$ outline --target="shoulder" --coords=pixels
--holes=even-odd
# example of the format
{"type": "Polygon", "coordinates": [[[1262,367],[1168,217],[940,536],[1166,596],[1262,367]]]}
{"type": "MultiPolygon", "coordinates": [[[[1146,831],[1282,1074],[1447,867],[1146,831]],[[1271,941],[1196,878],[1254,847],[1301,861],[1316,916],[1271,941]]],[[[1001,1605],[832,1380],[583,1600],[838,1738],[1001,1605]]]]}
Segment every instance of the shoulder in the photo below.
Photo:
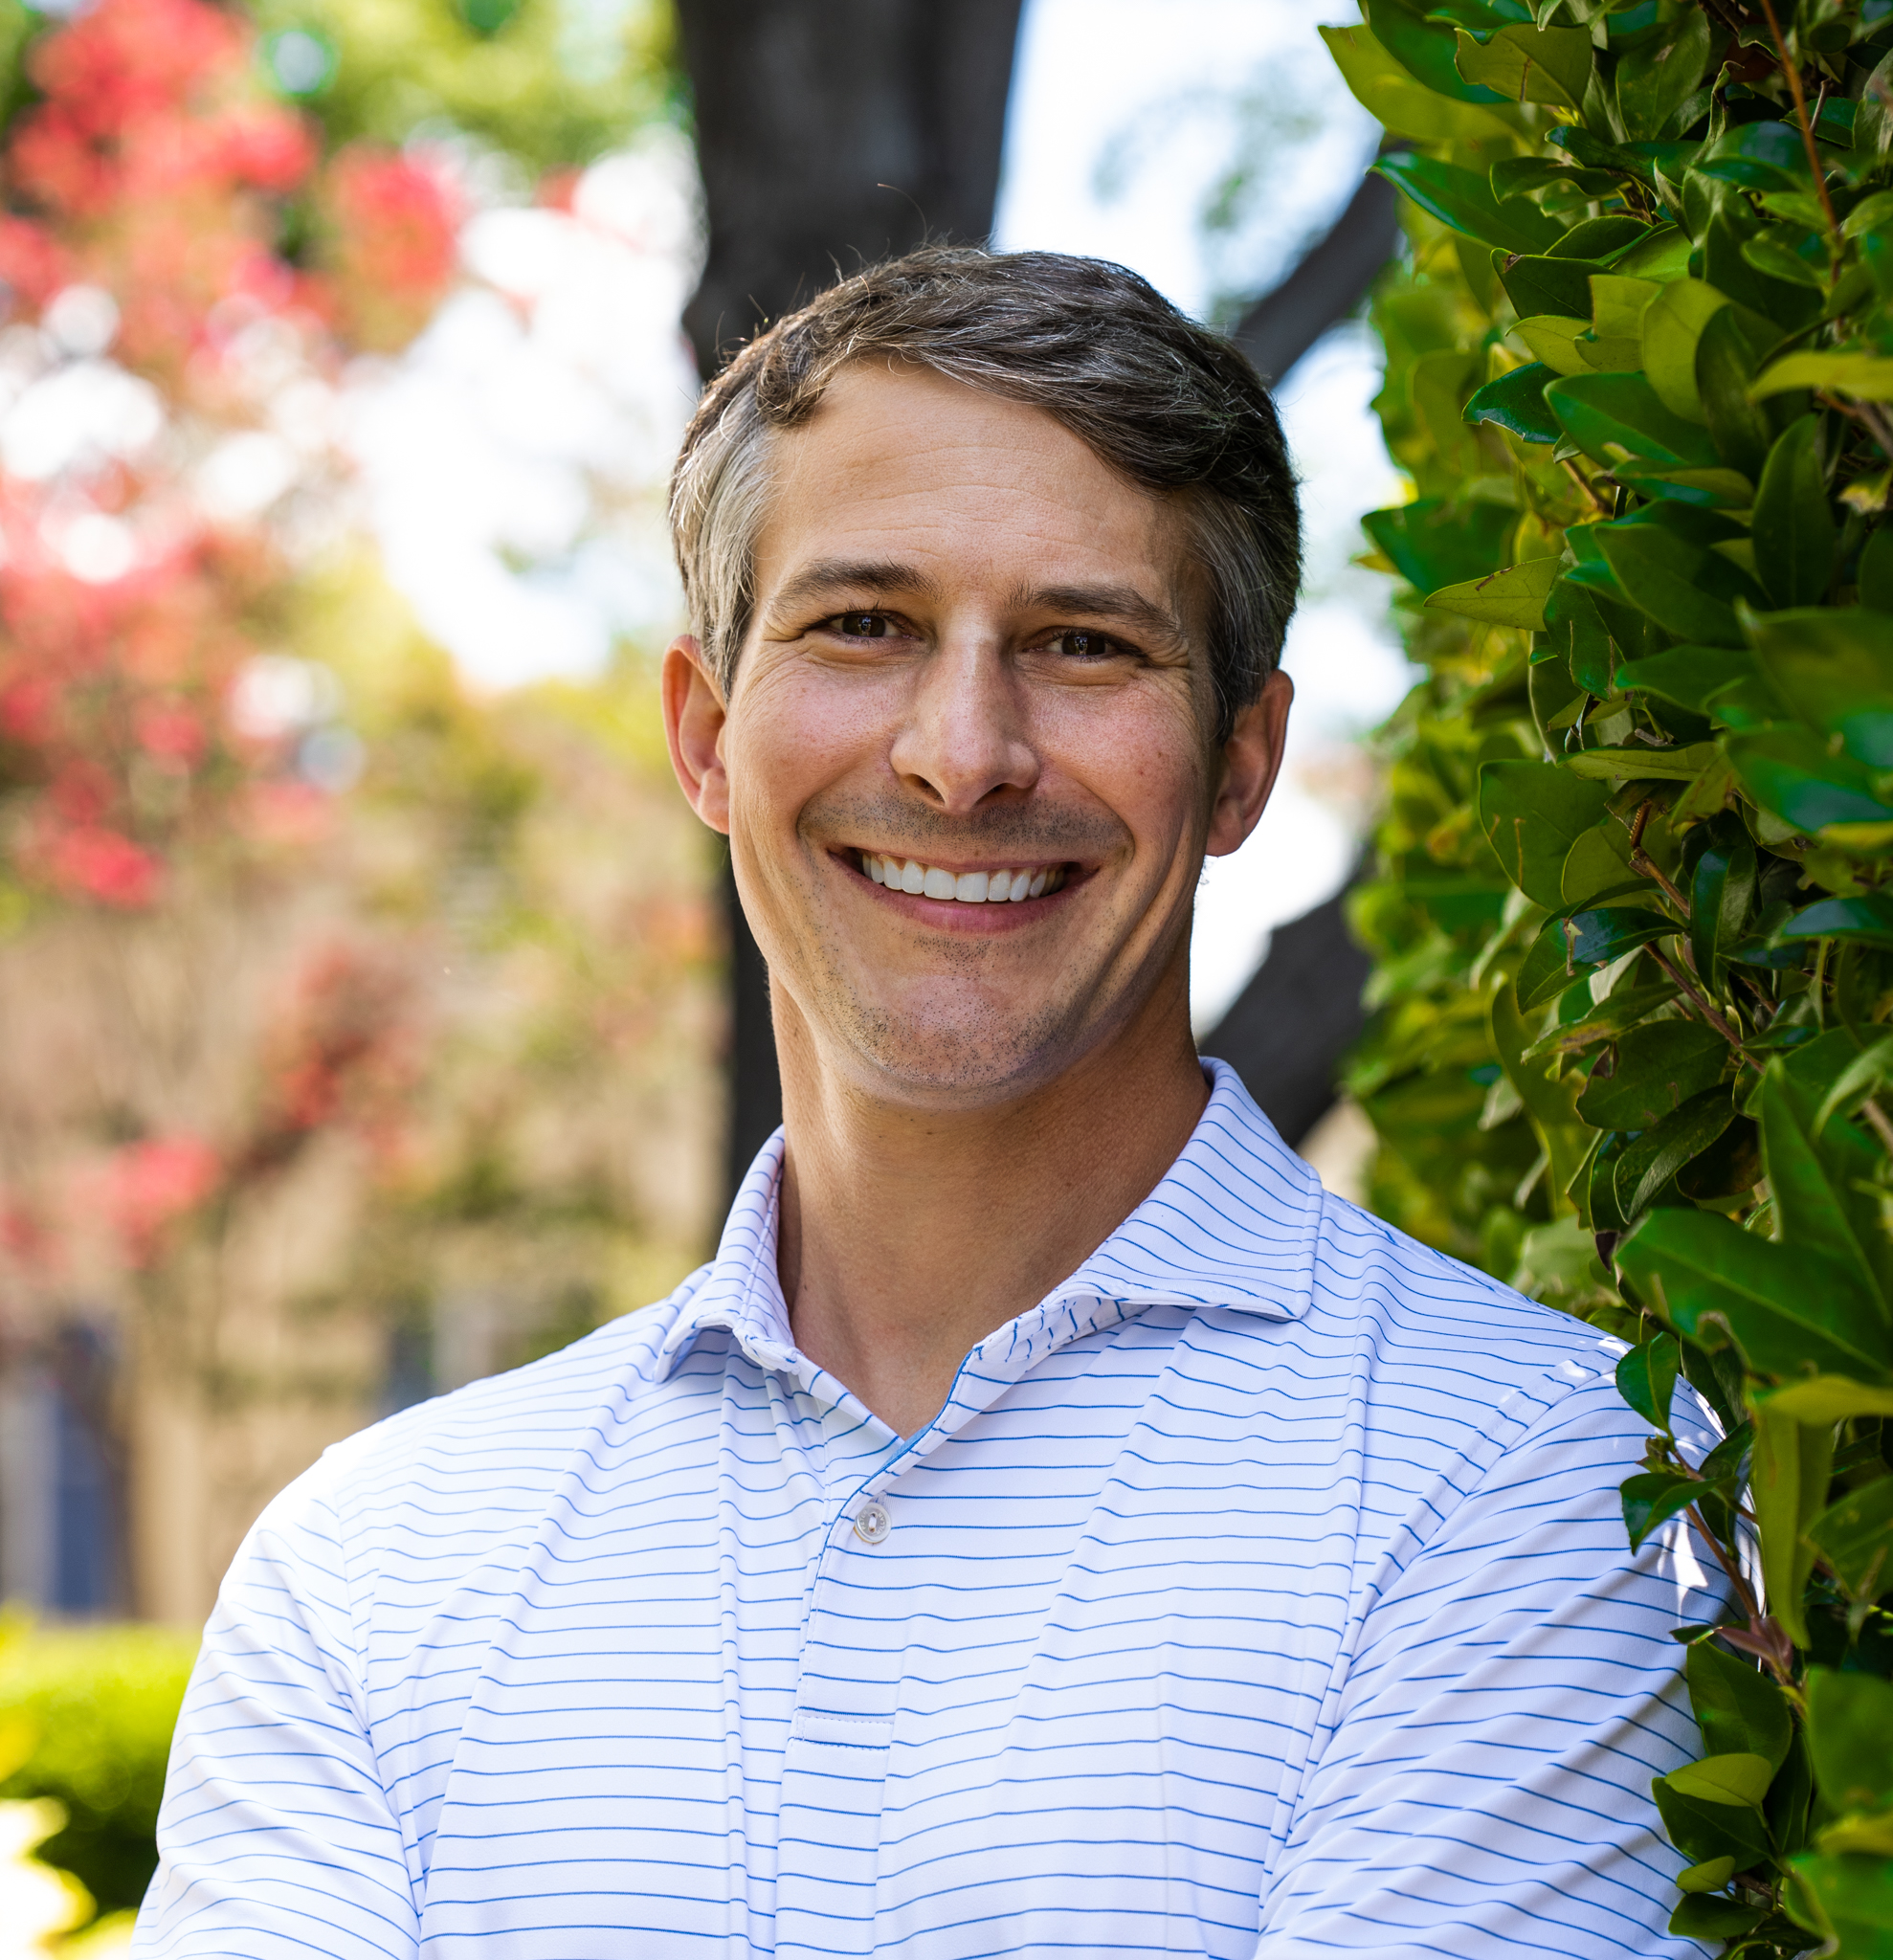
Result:
{"type": "Polygon", "coordinates": [[[551,1355],[411,1407],[341,1441],[275,1499],[258,1522],[258,1532],[337,1539],[337,1552],[352,1562],[375,1542],[420,1535],[459,1542],[466,1551],[505,1539],[537,1516],[590,1440],[610,1430],[661,1381],[668,1339],[687,1310],[703,1278],[700,1270],[666,1300],[618,1318],[551,1355]]]}

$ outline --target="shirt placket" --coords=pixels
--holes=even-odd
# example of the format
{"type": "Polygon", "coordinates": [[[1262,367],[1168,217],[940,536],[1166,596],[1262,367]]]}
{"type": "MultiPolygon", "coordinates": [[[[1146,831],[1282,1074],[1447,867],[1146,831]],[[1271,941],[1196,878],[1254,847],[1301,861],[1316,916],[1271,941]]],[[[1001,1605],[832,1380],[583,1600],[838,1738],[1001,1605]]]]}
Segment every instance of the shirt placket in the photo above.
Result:
{"type": "Polygon", "coordinates": [[[900,1502],[889,1487],[908,1452],[859,1405],[846,1394],[828,1417],[827,1524],[811,1588],[795,1708],[784,1760],[778,1823],[776,1952],[782,1956],[870,1954],[874,1949],[880,1832],[897,1702],[904,1666],[904,1615],[882,1609],[896,1603],[900,1502]],[[843,1444],[835,1431],[859,1422],[843,1444]]]}

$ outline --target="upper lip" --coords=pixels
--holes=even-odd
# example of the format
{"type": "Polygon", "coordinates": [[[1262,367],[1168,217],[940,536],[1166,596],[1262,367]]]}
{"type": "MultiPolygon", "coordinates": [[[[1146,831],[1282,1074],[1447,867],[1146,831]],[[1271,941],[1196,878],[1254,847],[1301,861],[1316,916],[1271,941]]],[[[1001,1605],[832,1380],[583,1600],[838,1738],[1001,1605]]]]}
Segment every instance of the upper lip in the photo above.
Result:
{"type": "Polygon", "coordinates": [[[930,855],[922,851],[892,847],[861,845],[841,847],[844,853],[857,858],[867,856],[877,856],[903,862],[912,861],[959,876],[978,872],[1053,870],[1074,866],[1074,860],[1064,858],[1043,859],[1033,857],[996,857],[980,860],[960,860],[948,856],[930,855]]]}

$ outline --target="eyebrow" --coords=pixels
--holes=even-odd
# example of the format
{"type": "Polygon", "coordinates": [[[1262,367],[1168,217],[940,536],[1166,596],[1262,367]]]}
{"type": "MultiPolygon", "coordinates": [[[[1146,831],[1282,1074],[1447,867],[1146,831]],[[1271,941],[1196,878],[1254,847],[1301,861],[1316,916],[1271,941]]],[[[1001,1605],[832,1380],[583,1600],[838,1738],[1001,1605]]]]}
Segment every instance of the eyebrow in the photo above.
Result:
{"type": "Polygon", "coordinates": [[[795,610],[810,602],[847,592],[905,593],[925,599],[939,596],[939,582],[918,568],[895,561],[821,560],[809,565],[786,581],[768,599],[769,606],[795,610]]]}
{"type": "MultiPolygon", "coordinates": [[[[1172,612],[1127,585],[1028,586],[1015,587],[1006,601],[1014,612],[1040,612],[1115,621],[1143,632],[1187,644],[1188,636],[1182,623],[1172,612]]],[[[769,606],[792,610],[840,593],[905,593],[929,600],[940,597],[940,582],[917,567],[897,561],[822,560],[803,568],[768,597],[769,606]]]]}

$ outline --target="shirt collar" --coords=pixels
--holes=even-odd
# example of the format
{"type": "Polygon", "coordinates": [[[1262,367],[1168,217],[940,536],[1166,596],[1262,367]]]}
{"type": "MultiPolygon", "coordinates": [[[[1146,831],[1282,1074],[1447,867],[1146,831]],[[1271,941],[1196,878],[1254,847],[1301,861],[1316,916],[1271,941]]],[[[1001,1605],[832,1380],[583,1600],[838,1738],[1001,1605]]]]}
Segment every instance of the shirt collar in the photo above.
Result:
{"type": "MultiPolygon", "coordinates": [[[[1310,1299],[1323,1192],[1316,1171],[1285,1146],[1227,1062],[1204,1058],[1212,1096],[1195,1129],[1165,1177],[1082,1265],[1036,1307],[989,1337],[979,1349],[1040,1352],[1098,1322],[1094,1308],[1126,1309],[1157,1304],[1220,1307],[1281,1321],[1299,1318],[1310,1299]]],[[[716,1258],[667,1335],[657,1360],[664,1374],[705,1328],[726,1327],[758,1367],[799,1375],[813,1371],[795,1348],[777,1271],[777,1235],[784,1138],[779,1128],[755,1158],[732,1205],[716,1258]]]]}

